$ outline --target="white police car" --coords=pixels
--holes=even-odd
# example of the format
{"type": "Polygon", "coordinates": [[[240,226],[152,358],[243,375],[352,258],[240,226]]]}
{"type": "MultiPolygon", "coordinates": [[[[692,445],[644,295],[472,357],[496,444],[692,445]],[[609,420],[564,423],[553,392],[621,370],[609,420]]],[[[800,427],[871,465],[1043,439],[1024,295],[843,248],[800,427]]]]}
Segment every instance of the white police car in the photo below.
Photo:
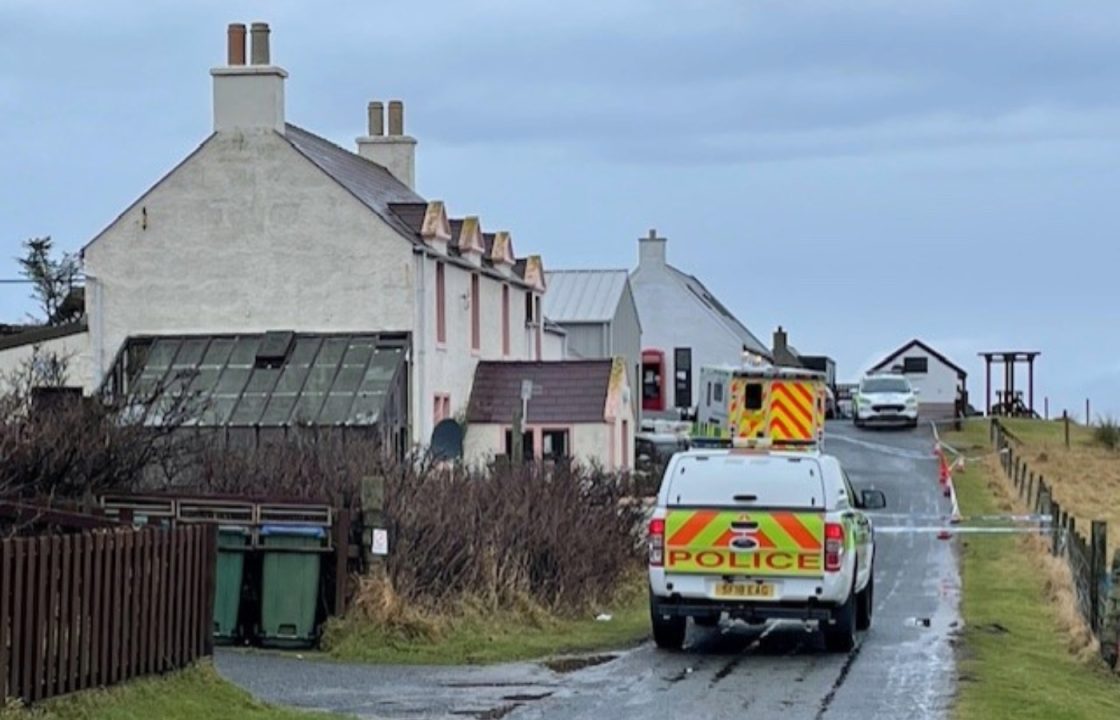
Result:
{"type": "Polygon", "coordinates": [[[917,393],[906,376],[893,374],[878,374],[865,377],[861,382],[858,390],[853,396],[852,416],[855,426],[862,427],[875,424],[880,425],[900,425],[916,427],[918,423],[918,402],[917,393]]]}

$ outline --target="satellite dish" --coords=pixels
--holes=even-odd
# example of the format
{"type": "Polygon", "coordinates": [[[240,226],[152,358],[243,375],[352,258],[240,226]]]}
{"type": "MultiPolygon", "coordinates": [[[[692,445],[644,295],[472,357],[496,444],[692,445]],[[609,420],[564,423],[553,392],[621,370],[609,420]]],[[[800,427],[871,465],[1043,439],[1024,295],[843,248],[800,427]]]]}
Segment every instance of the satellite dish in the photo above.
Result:
{"type": "Polygon", "coordinates": [[[435,460],[453,460],[460,459],[463,454],[463,432],[461,426],[453,419],[448,418],[441,421],[434,428],[431,439],[430,452],[435,460]]]}

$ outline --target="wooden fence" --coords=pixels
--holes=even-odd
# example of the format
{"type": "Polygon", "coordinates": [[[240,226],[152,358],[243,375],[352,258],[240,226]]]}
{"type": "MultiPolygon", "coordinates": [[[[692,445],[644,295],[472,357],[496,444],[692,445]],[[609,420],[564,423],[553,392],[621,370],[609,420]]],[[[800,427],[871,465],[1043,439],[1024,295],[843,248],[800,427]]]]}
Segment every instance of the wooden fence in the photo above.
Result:
{"type": "Polygon", "coordinates": [[[92,687],[107,686],[139,676],[178,669],[212,652],[214,577],[216,561],[216,527],[199,525],[173,528],[126,528],[15,538],[0,541],[0,707],[4,698],[19,698],[28,703],[92,687]]]}
{"type": "Polygon", "coordinates": [[[1000,453],[1002,468],[1021,500],[1032,513],[1050,516],[1051,534],[1049,553],[1065,560],[1072,574],[1079,613],[1096,639],[1100,641],[1102,655],[1108,663],[1115,665],[1117,645],[1110,627],[1110,597],[1113,591],[1112,577],[1107,560],[1107,522],[1091,520],[1088,538],[1084,534],[1075,517],[1063,508],[1043,475],[1032,471],[1021,455],[1018,438],[994,418],[991,424],[991,438],[994,446],[1000,453]]]}

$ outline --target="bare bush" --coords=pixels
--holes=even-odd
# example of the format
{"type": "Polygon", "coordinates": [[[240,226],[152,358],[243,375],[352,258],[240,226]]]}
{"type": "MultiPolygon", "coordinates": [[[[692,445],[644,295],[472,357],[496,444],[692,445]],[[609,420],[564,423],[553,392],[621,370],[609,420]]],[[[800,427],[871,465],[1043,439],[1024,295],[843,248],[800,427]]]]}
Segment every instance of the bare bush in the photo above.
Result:
{"type": "Polygon", "coordinates": [[[397,592],[409,600],[437,608],[458,598],[470,597],[493,607],[510,607],[527,599],[548,609],[576,612],[620,589],[640,564],[634,534],[642,515],[639,507],[623,502],[622,484],[613,476],[574,465],[539,465],[513,466],[499,464],[484,470],[414,470],[403,465],[386,477],[386,512],[395,549],[387,561],[388,576],[397,592]]]}

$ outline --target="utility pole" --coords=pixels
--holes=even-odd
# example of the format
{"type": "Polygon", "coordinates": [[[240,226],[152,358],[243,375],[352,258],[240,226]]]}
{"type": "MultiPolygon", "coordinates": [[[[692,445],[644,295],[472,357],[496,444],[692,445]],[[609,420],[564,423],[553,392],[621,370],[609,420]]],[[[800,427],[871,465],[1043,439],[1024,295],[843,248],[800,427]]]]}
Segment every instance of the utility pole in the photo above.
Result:
{"type": "Polygon", "coordinates": [[[533,384],[531,380],[523,379],[521,383],[520,396],[520,404],[515,410],[512,424],[511,453],[514,464],[521,464],[524,460],[524,428],[528,411],[528,403],[532,396],[533,384]]]}

